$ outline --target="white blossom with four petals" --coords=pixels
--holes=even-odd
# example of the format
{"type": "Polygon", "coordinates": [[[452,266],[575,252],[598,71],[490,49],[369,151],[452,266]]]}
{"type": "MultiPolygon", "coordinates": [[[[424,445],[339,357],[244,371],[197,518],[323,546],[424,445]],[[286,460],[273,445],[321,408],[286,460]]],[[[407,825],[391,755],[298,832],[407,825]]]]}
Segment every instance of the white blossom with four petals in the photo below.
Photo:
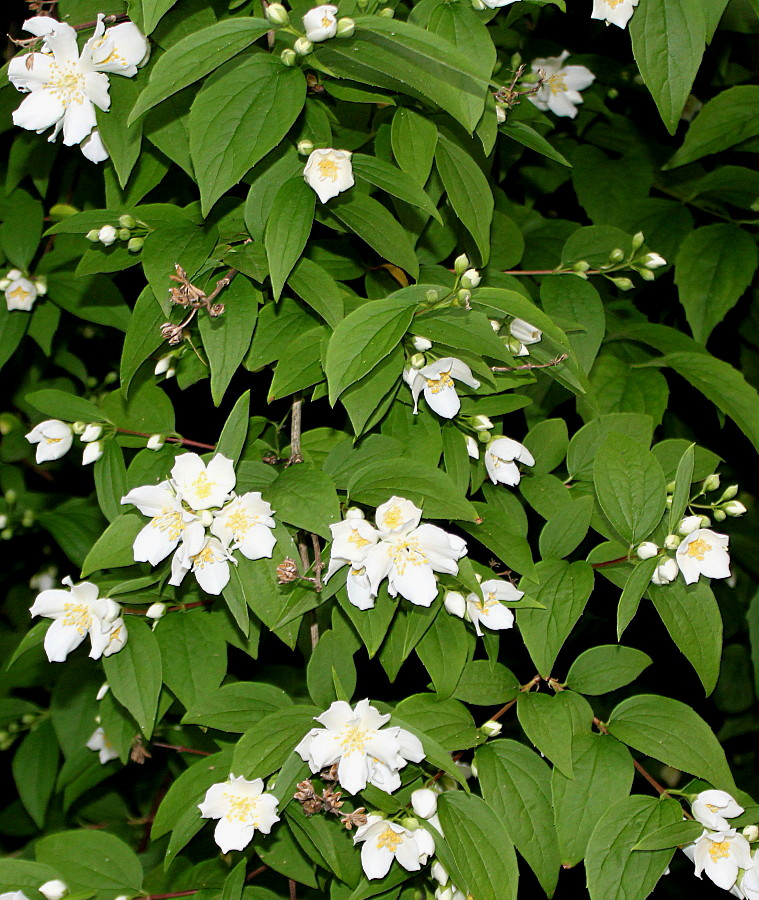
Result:
{"type": "Polygon", "coordinates": [[[482,583],[481,587],[483,596],[481,600],[475,593],[470,593],[466,599],[467,618],[473,623],[477,635],[482,636],[481,624],[492,630],[504,630],[512,628],[514,623],[514,615],[511,609],[503,605],[503,601],[514,602],[519,600],[525,595],[509,582],[498,579],[492,579],[482,583]]]}
{"type": "Polygon", "coordinates": [[[695,843],[694,854],[695,875],[701,879],[703,871],[716,884],[725,890],[730,890],[735,884],[740,868],[747,869],[752,866],[751,850],[748,841],[733,828],[715,832],[705,831],[695,843]]]}
{"type": "Polygon", "coordinates": [[[62,662],[89,635],[91,643],[90,657],[94,659],[111,655],[123,647],[127,639],[126,625],[121,617],[121,609],[118,603],[108,598],[100,598],[98,587],[90,582],[74,584],[70,577],[65,577],[62,583],[68,586],[68,590],[54,589],[43,591],[37,596],[30,610],[31,616],[43,616],[54,620],[47,631],[44,640],[45,651],[50,662],[62,662]]]}
{"type": "Polygon", "coordinates": [[[151,520],[138,534],[133,545],[134,560],[141,562],[148,562],[155,567],[178,546],[180,539],[187,544],[191,555],[201,550],[205,537],[205,530],[198,516],[184,507],[172,487],[172,483],[168,480],[155,485],[148,485],[135,488],[121,499],[121,503],[135,505],[143,515],[150,516],[151,520]]]}
{"type": "Polygon", "coordinates": [[[271,557],[276,540],[272,530],[275,526],[271,505],[263,499],[260,492],[250,492],[234,498],[215,514],[210,529],[211,533],[232,550],[239,549],[243,556],[251,560],[271,557]]]}
{"type": "Polygon", "coordinates": [[[243,777],[231,774],[225,782],[212,785],[207,791],[204,800],[198,806],[203,818],[219,819],[214,834],[214,840],[224,854],[234,850],[242,850],[250,843],[256,831],[269,835],[273,825],[280,819],[277,813],[278,800],[274,795],[263,792],[264,785],[261,779],[248,780],[243,777]]]}
{"type": "Polygon", "coordinates": [[[334,37],[337,31],[337,16],[338,8],[330,4],[324,4],[311,9],[303,16],[303,22],[306,38],[313,43],[321,42],[334,37]]]}
{"type": "Polygon", "coordinates": [[[717,831],[727,830],[730,826],[726,820],[740,815],[745,811],[730,794],[724,791],[713,789],[699,792],[692,804],[692,813],[695,819],[707,828],[717,831]]]}
{"type": "Polygon", "coordinates": [[[475,379],[469,366],[455,358],[447,357],[435,361],[419,369],[412,367],[404,370],[403,376],[411,391],[414,404],[414,414],[418,414],[418,399],[422,393],[431,409],[444,418],[453,418],[459,412],[461,404],[454,385],[455,379],[474,389],[479,388],[480,382],[475,379]]]}
{"type": "Polygon", "coordinates": [[[353,837],[354,844],[363,843],[361,851],[361,861],[364,872],[369,879],[383,878],[388,872],[394,859],[405,869],[412,872],[419,871],[435,850],[434,840],[429,832],[422,828],[412,831],[396,823],[389,821],[378,815],[369,815],[365,824],[359,827],[353,837]]]}
{"type": "Polygon", "coordinates": [[[8,311],[20,310],[28,312],[32,310],[38,294],[37,286],[30,280],[23,277],[18,277],[9,281],[4,290],[6,304],[8,311]]]}
{"type": "Polygon", "coordinates": [[[591,85],[595,79],[595,75],[584,66],[578,65],[565,66],[564,62],[570,56],[569,51],[565,50],[560,56],[535,59],[530,66],[534,74],[543,73],[545,81],[535,93],[528,94],[528,99],[543,112],[549,110],[558,116],[574,118],[577,114],[577,106],[583,102],[580,92],[591,85]]]}
{"type": "Polygon", "coordinates": [[[40,463],[60,459],[70,448],[73,441],[73,432],[71,426],[59,420],[44,420],[33,428],[25,437],[31,444],[37,444],[36,455],[36,463],[40,463]]]}
{"type": "Polygon", "coordinates": [[[353,709],[346,701],[336,701],[321,715],[314,719],[325,727],[312,729],[294,749],[309,766],[313,773],[337,763],[338,783],[349,793],[354,794],[371,784],[390,794],[401,785],[399,772],[409,761],[420,762],[425,756],[423,746],[416,736],[397,726],[383,728],[391,718],[389,714],[383,715],[364,698],[353,709]]]}
{"type": "Polygon", "coordinates": [[[98,727],[93,733],[86,743],[86,747],[91,750],[98,752],[100,764],[104,765],[110,761],[119,758],[119,753],[115,749],[108,739],[102,727],[98,727]]]}
{"type": "Polygon", "coordinates": [[[728,551],[729,537],[715,532],[709,529],[701,528],[693,531],[681,542],[676,551],[676,561],[687,585],[697,582],[701,574],[710,578],[726,578],[730,576],[730,560],[728,551]]]}
{"type": "Polygon", "coordinates": [[[317,194],[321,202],[325,203],[342,192],[354,186],[355,182],[353,174],[351,159],[352,152],[328,148],[312,150],[303,172],[304,178],[307,183],[317,194]]]}
{"type": "Polygon", "coordinates": [[[639,0],[593,0],[593,9],[591,15],[591,19],[599,19],[605,21],[607,25],[613,24],[623,29],[626,27],[638,4],[639,0]]]}
{"type": "Polygon", "coordinates": [[[504,436],[500,436],[491,441],[487,446],[485,453],[485,464],[488,475],[493,483],[501,483],[511,486],[515,486],[520,482],[521,474],[517,461],[529,466],[536,464],[534,458],[528,449],[520,443],[504,436]]]}
{"type": "Polygon", "coordinates": [[[355,508],[347,511],[344,521],[329,526],[333,537],[329,565],[325,578],[325,583],[341,568],[346,565],[350,566],[346,581],[348,597],[351,603],[359,609],[365,610],[373,607],[375,598],[365,567],[366,556],[371,548],[379,539],[379,534],[373,526],[365,520],[363,512],[355,508]]]}
{"type": "Polygon", "coordinates": [[[230,499],[230,494],[236,483],[233,461],[217,452],[207,465],[196,453],[184,453],[177,457],[171,472],[171,479],[178,498],[183,501],[193,510],[199,511],[222,506],[230,499]]]}

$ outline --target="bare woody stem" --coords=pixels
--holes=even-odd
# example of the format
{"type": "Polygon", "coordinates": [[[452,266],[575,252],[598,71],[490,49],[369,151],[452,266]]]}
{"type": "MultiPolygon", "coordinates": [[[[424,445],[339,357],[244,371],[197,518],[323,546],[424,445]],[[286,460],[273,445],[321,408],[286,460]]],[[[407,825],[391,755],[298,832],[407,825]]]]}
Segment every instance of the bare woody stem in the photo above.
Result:
{"type": "MultiPolygon", "coordinates": [[[[189,439],[173,437],[166,437],[166,442],[178,444],[185,446],[194,447],[211,451],[215,449],[215,445],[194,441],[189,439]]],[[[150,434],[117,427],[116,431],[120,433],[147,438],[151,438],[150,434]]]]}
{"type": "Polygon", "coordinates": [[[556,366],[568,359],[568,354],[565,353],[548,362],[540,364],[536,363],[529,363],[517,366],[490,367],[492,372],[506,372],[521,371],[535,369],[543,369],[556,366]]]}
{"type": "Polygon", "coordinates": [[[293,400],[291,412],[290,456],[288,461],[288,465],[296,464],[303,462],[301,443],[303,398],[299,395],[293,400]]]}
{"type": "MultiPolygon", "coordinates": [[[[180,745],[176,745],[160,742],[151,741],[151,747],[157,747],[206,757],[212,755],[210,752],[205,751],[180,745]]],[[[181,896],[179,895],[163,895],[166,896],[181,896]]]]}
{"type": "MultiPolygon", "coordinates": [[[[503,274],[518,276],[559,275],[572,275],[579,276],[579,273],[571,270],[504,270],[503,274]]],[[[586,276],[603,274],[607,274],[601,270],[593,270],[591,269],[581,274],[586,276]]]]}

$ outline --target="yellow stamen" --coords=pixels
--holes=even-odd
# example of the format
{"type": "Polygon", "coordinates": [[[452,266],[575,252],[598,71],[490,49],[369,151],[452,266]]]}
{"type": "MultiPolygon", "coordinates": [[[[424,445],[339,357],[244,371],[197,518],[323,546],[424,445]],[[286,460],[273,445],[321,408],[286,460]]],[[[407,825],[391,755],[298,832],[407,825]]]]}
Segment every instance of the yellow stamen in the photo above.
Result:
{"type": "Polygon", "coordinates": [[[351,726],[344,729],[342,733],[342,739],[340,744],[343,749],[343,756],[349,756],[353,751],[361,752],[365,752],[365,747],[370,735],[369,730],[362,729],[358,726],[351,726]]]}
{"type": "Polygon", "coordinates": [[[377,849],[386,848],[393,853],[395,853],[398,847],[403,841],[403,835],[396,832],[388,826],[379,836],[377,840],[377,849]]]}
{"type": "Polygon", "coordinates": [[[211,494],[216,484],[216,483],[210,480],[205,472],[201,472],[198,476],[192,483],[192,487],[198,499],[207,499],[211,494]]]}
{"type": "MultiPolygon", "coordinates": [[[[246,823],[249,817],[255,815],[257,804],[257,797],[243,797],[233,794],[225,793],[225,797],[229,803],[229,809],[225,816],[227,820],[231,821],[236,819],[241,823],[246,823]]],[[[255,816],[253,823],[254,827],[258,827],[258,816],[255,816]]]]}
{"type": "Polygon", "coordinates": [[[62,619],[63,625],[75,628],[80,635],[84,635],[90,628],[92,621],[92,616],[89,608],[86,604],[64,603],[64,615],[62,619]]]}
{"type": "Polygon", "coordinates": [[[416,567],[421,566],[428,565],[429,561],[426,555],[420,547],[417,539],[413,539],[397,543],[392,547],[391,554],[397,574],[404,575],[407,566],[411,565],[416,567]]]}
{"type": "Polygon", "coordinates": [[[354,530],[348,539],[348,543],[352,544],[359,549],[362,548],[370,543],[370,541],[362,537],[358,532],[354,530]]]}
{"type": "Polygon", "coordinates": [[[327,28],[331,27],[332,21],[328,16],[324,16],[321,20],[322,27],[327,28]]]}
{"type": "Polygon", "coordinates": [[[717,862],[721,859],[727,859],[730,855],[730,842],[726,841],[718,842],[710,841],[709,848],[709,854],[713,862],[717,862]]]}
{"type": "Polygon", "coordinates": [[[20,286],[11,291],[9,291],[7,295],[9,299],[22,301],[29,297],[30,292],[20,286]]]}
{"type": "Polygon", "coordinates": [[[332,159],[328,157],[319,161],[317,165],[321,178],[330,180],[335,183],[339,175],[339,168],[337,163],[332,159]]]}
{"type": "Polygon", "coordinates": [[[396,504],[395,504],[386,511],[383,517],[384,526],[392,530],[398,528],[403,524],[404,520],[403,514],[401,508],[396,504]]]}
{"type": "Polygon", "coordinates": [[[164,507],[159,515],[152,519],[150,525],[158,529],[163,532],[167,532],[169,540],[174,541],[178,539],[185,527],[181,513],[178,511],[169,507],[164,507]]]}
{"type": "Polygon", "coordinates": [[[427,378],[426,381],[427,387],[434,395],[442,391],[442,390],[454,388],[454,383],[451,377],[448,373],[442,373],[436,378],[427,378]]]}
{"type": "Polygon", "coordinates": [[[227,527],[232,531],[236,540],[245,535],[250,528],[255,524],[256,517],[252,517],[247,513],[245,509],[238,505],[236,509],[227,517],[226,522],[227,527]]]}
{"type": "Polygon", "coordinates": [[[70,61],[63,63],[50,62],[50,79],[46,87],[48,91],[66,107],[73,102],[81,105],[85,98],[84,88],[85,84],[85,76],[78,68],[76,63],[70,61]]]}
{"type": "Polygon", "coordinates": [[[555,95],[562,92],[566,92],[568,90],[565,79],[565,75],[558,73],[551,76],[547,81],[547,83],[551,91],[551,93],[555,95]]]}
{"type": "Polygon", "coordinates": [[[713,549],[712,545],[702,538],[690,542],[687,548],[687,555],[702,562],[706,554],[713,549]]]}

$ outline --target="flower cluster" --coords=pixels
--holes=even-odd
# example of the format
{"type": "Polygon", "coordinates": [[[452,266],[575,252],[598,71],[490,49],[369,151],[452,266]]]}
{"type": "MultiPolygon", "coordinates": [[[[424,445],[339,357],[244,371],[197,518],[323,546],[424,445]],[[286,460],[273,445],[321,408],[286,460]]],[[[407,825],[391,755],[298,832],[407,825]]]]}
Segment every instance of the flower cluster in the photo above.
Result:
{"type": "Polygon", "coordinates": [[[461,593],[453,591],[446,592],[444,600],[445,609],[451,614],[472,622],[477,636],[482,636],[481,625],[493,630],[505,630],[513,627],[514,614],[503,602],[517,602],[525,595],[510,583],[499,579],[492,579],[481,583],[482,597],[473,592],[464,597],[461,593]]]}
{"type": "Polygon", "coordinates": [[[8,78],[20,92],[29,94],[13,114],[14,125],[41,133],[52,127],[51,142],[63,131],[63,143],[68,146],[78,144],[86,158],[94,162],[103,162],[109,155],[97,130],[95,107],[107,112],[110,106],[108,74],[133,77],[149,57],[149,46],[146,38],[133,23],[127,22],[106,29],[102,13],[98,18],[94,34],[79,52],[75,28],[47,16],[37,16],[24,22],[23,29],[43,40],[41,51],[14,58],[9,63],[8,78]]]}
{"type": "Polygon", "coordinates": [[[595,79],[595,75],[585,66],[577,65],[564,65],[565,60],[570,56],[569,51],[565,50],[560,56],[535,59],[531,65],[532,72],[541,79],[540,87],[533,93],[528,94],[528,99],[541,111],[551,110],[556,116],[575,118],[578,112],[577,108],[583,101],[580,92],[591,85],[595,79]]]}
{"type": "Polygon", "coordinates": [[[654,584],[663,585],[674,582],[681,573],[686,584],[692,584],[698,581],[701,575],[707,578],[721,579],[730,577],[729,537],[702,526],[710,523],[706,516],[688,516],[681,521],[677,534],[671,534],[666,537],[664,543],[665,550],[675,550],[674,557],[661,550],[656,543],[645,541],[637,547],[636,554],[641,559],[661,557],[651,579],[654,584]]]}
{"type": "Polygon", "coordinates": [[[466,542],[434,525],[420,523],[422,511],[407,499],[394,496],[375,510],[376,528],[365,520],[363,512],[356,508],[348,510],[344,521],[330,526],[333,539],[330,562],[325,581],[346,564],[350,567],[347,580],[348,597],[351,603],[361,609],[372,609],[381,582],[387,577],[389,595],[394,597],[399,594],[416,605],[429,606],[439,594],[435,571],[455,576],[458,572],[457,560],[467,553],[466,542]]]}
{"type": "Polygon", "coordinates": [[[18,310],[27,312],[31,311],[38,296],[44,296],[47,292],[47,281],[44,276],[29,278],[19,269],[10,269],[0,281],[0,288],[4,293],[8,311],[18,310]]]}
{"type": "Polygon", "coordinates": [[[53,589],[42,591],[36,598],[30,610],[31,616],[43,616],[54,620],[45,635],[44,646],[49,662],[62,662],[89,635],[91,643],[90,657],[96,659],[116,653],[126,644],[128,636],[125,623],[121,616],[121,606],[111,599],[99,597],[98,586],[87,581],[75,585],[70,577],[64,577],[63,582],[69,590],[53,589]]]}
{"type": "Polygon", "coordinates": [[[118,240],[127,244],[127,249],[131,252],[137,252],[142,249],[148,230],[145,224],[137,221],[134,217],[127,213],[119,217],[117,226],[106,224],[99,228],[93,229],[86,234],[86,238],[93,243],[100,243],[106,246],[110,246],[118,240]]]}
{"type": "Polygon", "coordinates": [[[243,556],[253,560],[271,556],[274,544],[272,509],[259,492],[249,492],[237,497],[234,492],[236,480],[233,461],[217,453],[207,465],[196,453],[186,453],[177,457],[169,479],[155,485],[146,485],[131,490],[120,502],[135,506],[151,520],[136,537],[133,547],[135,561],[148,562],[154,567],[174,551],[169,584],[178,585],[191,570],[202,589],[213,595],[220,594],[230,579],[229,562],[235,562],[232,551],[239,549],[243,556]]]}
{"type": "Polygon", "coordinates": [[[95,462],[103,456],[104,448],[101,438],[103,431],[103,424],[78,422],[71,425],[56,419],[42,421],[25,436],[29,443],[37,445],[36,462],[40,463],[59,459],[65,455],[72,446],[74,433],[78,435],[85,445],[82,458],[82,464],[87,465],[95,462]]]}

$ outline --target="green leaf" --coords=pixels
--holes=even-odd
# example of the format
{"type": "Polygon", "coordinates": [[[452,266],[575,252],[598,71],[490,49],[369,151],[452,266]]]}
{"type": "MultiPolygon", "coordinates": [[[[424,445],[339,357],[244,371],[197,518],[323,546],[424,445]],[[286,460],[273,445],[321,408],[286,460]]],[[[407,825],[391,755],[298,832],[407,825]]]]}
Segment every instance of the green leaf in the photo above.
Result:
{"type": "Polygon", "coordinates": [[[188,809],[193,809],[211,785],[225,780],[229,771],[232,753],[230,748],[204,758],[191,757],[194,762],[172,782],[157,811],[151,830],[151,837],[154,841],[171,831],[177,824],[181,816],[188,809]]]}
{"type": "Polygon", "coordinates": [[[619,601],[617,613],[617,639],[621,639],[623,633],[636,613],[641,599],[651,583],[651,578],[660,561],[656,556],[646,560],[638,562],[630,572],[619,601]]]}
{"type": "Polygon", "coordinates": [[[465,883],[456,885],[476,898],[498,898],[502,900],[516,900],[518,888],[518,868],[513,844],[502,820],[482,798],[458,791],[452,791],[441,795],[438,805],[438,813],[448,846],[465,883]]]}
{"type": "Polygon", "coordinates": [[[672,497],[669,515],[669,524],[668,528],[670,533],[677,533],[680,522],[684,515],[690,498],[695,462],[695,444],[690,444],[683,454],[678,464],[675,480],[675,487],[672,497]]]}
{"type": "Polygon", "coordinates": [[[251,727],[251,722],[275,711],[285,709],[294,704],[282,689],[270,684],[249,682],[236,682],[224,685],[199,698],[195,704],[189,708],[182,721],[188,723],[229,732],[242,733],[251,727]]]}
{"type": "Polygon", "coordinates": [[[417,99],[430,100],[451,115],[471,133],[482,115],[489,72],[485,72],[478,62],[444,39],[412,24],[398,19],[386,20],[376,16],[355,16],[356,30],[352,38],[326,42],[317,46],[314,57],[317,62],[339,77],[409,95],[417,99]]]}
{"type": "Polygon", "coordinates": [[[130,124],[147,111],[189,85],[203,78],[268,32],[271,27],[267,20],[251,18],[232,18],[203,29],[180,40],[158,59],[152,69],[150,80],[134,107],[129,118],[130,124]]]}
{"type": "Polygon", "coordinates": [[[155,636],[147,625],[132,617],[128,627],[128,640],[122,649],[103,660],[105,673],[115,697],[133,716],[147,739],[152,735],[162,683],[161,653],[155,636]]]}
{"type": "Polygon", "coordinates": [[[568,448],[568,430],[565,420],[558,418],[543,419],[533,426],[525,437],[523,443],[535,458],[535,464],[529,471],[534,474],[542,474],[550,472],[559,466],[566,456],[568,448]]]}
{"type": "Polygon", "coordinates": [[[413,177],[405,172],[377,157],[354,153],[351,160],[354,173],[389,194],[426,212],[442,224],[442,220],[435,205],[413,177]]]}
{"type": "Polygon", "coordinates": [[[697,840],[703,832],[703,826],[699,822],[690,820],[673,823],[654,830],[643,836],[633,848],[633,850],[649,851],[666,849],[691,843],[697,840]]]}
{"type": "Polygon", "coordinates": [[[707,102],[689,127],[683,144],[663,168],[670,169],[687,164],[708,155],[716,153],[753,138],[759,135],[759,85],[739,85],[724,90],[707,102]]]}
{"type": "Polygon", "coordinates": [[[525,123],[508,119],[498,130],[518,143],[560,164],[571,168],[571,163],[557,150],[537,131],[525,123]]]}
{"type": "Polygon", "coordinates": [[[216,452],[237,463],[244,447],[249,427],[250,397],[250,391],[246,391],[237,400],[225,423],[216,446],[216,452]]]}
{"type": "Polygon", "coordinates": [[[121,515],[123,509],[120,503],[121,499],[127,492],[126,466],[124,462],[122,449],[115,440],[105,440],[103,447],[103,455],[94,463],[94,477],[98,500],[101,510],[108,520],[112,522],[121,515]]]}
{"type": "Polygon", "coordinates": [[[582,694],[598,695],[613,691],[635,680],[645,668],[652,664],[651,658],[646,654],[636,649],[619,645],[604,645],[591,648],[585,651],[574,661],[567,675],[566,684],[569,688],[582,694]]]}
{"type": "Polygon", "coordinates": [[[391,682],[395,680],[401,667],[433,622],[439,610],[428,607],[400,605],[398,599],[392,601],[397,607],[397,611],[380,650],[379,659],[391,682]]]}
{"type": "Polygon", "coordinates": [[[613,736],[637,750],[664,763],[707,780],[717,788],[730,792],[736,789],[723,749],[707,723],[689,706],[671,698],[648,694],[634,696],[618,704],[612,712],[606,727],[613,736]]]}
{"type": "Polygon", "coordinates": [[[140,893],[142,883],[142,866],[136,855],[123,841],[104,831],[84,829],[60,832],[47,836],[35,843],[36,860],[54,869],[72,892],[95,890],[99,898],[109,897],[118,892],[132,894],[140,893]]]}
{"type": "Polygon", "coordinates": [[[648,585],[648,593],[672,639],[693,666],[701,681],[707,696],[714,690],[720,670],[723,630],[720,609],[708,582],[701,581],[692,585],[686,585],[679,580],[665,586],[648,585]]]}
{"type": "Polygon", "coordinates": [[[279,299],[283,286],[302,253],[310,233],[313,221],[316,194],[301,177],[296,177],[285,182],[276,194],[267,222],[264,240],[275,301],[279,299]]]}
{"type": "Polygon", "coordinates": [[[160,328],[167,318],[151,289],[148,285],[139,294],[130,318],[121,356],[120,371],[120,384],[122,392],[127,396],[132,379],[144,361],[161,346],[164,340],[160,328]]]}
{"type": "Polygon", "coordinates": [[[594,578],[593,570],[587,563],[579,561],[572,563],[551,560],[540,563],[535,567],[539,585],[524,578],[519,586],[528,597],[544,605],[545,609],[516,609],[517,622],[530,655],[540,674],[548,676],[563,645],[582,613],[593,588],[594,578]]]}
{"type": "Polygon", "coordinates": [[[382,258],[404,269],[415,279],[418,275],[419,267],[415,251],[407,232],[384,206],[371,197],[358,191],[353,190],[345,192],[328,203],[327,211],[362,239],[382,258]]]}
{"type": "Polygon", "coordinates": [[[646,449],[650,446],[653,430],[653,423],[650,416],[630,413],[613,413],[603,415],[590,422],[574,434],[570,442],[567,455],[567,468],[572,479],[592,480],[594,460],[601,446],[609,434],[616,432],[627,438],[629,442],[641,445],[646,449]]]}
{"type": "Polygon", "coordinates": [[[252,54],[227,65],[207,80],[192,105],[189,118],[191,159],[198,179],[203,215],[207,214],[216,201],[250,169],[282,140],[303,108],[306,89],[305,78],[299,68],[288,68],[278,59],[265,54],[252,54]]]}
{"type": "Polygon", "coordinates": [[[584,540],[589,528],[594,509],[594,502],[592,496],[580,497],[565,505],[549,518],[541,532],[539,539],[540,554],[543,559],[552,558],[560,559],[569,555],[584,540]]]}
{"type": "Polygon", "coordinates": [[[420,289],[413,287],[400,290],[386,298],[365,303],[337,324],[327,348],[325,369],[330,389],[330,401],[333,405],[344,390],[369,372],[397,346],[411,323],[417,304],[421,298],[420,289]]]}
{"type": "Polygon", "coordinates": [[[162,17],[178,0],[136,0],[141,10],[141,29],[145,35],[151,34],[162,17]]]}
{"type": "Polygon", "coordinates": [[[96,107],[97,125],[101,138],[109,154],[122,189],[126,186],[133,169],[139,158],[142,142],[143,122],[137,121],[128,126],[127,119],[142,89],[139,79],[119,78],[110,82],[109,91],[111,106],[110,111],[103,111],[96,107]]]}
{"type": "Polygon", "coordinates": [[[275,516],[290,525],[322,536],[328,540],[331,536],[329,525],[340,521],[340,506],[333,481],[326,473],[308,463],[302,463],[285,468],[265,492],[265,499],[271,503],[275,516]]]}
{"type": "Polygon", "coordinates": [[[431,678],[437,695],[440,699],[446,699],[454,693],[464,669],[468,657],[474,648],[464,622],[452,616],[440,613],[416,646],[416,652],[431,678]]]}
{"type": "Polygon", "coordinates": [[[227,672],[227,659],[226,644],[215,620],[204,610],[189,612],[175,612],[165,618],[155,632],[161,656],[162,679],[179,701],[188,709],[208,693],[216,693],[227,672]]]}
{"type": "Polygon", "coordinates": [[[289,288],[297,294],[334,329],[344,316],[344,306],[341,291],[336,281],[319,265],[306,257],[302,257],[293,268],[287,280],[289,288]]]}
{"type": "Polygon", "coordinates": [[[394,113],[391,129],[391,140],[393,155],[400,168],[422,186],[427,182],[432,166],[438,135],[437,129],[433,122],[411,109],[400,108],[394,113]]]}
{"type": "Polygon", "coordinates": [[[471,705],[499,705],[510,701],[518,695],[520,686],[518,680],[509,669],[499,663],[491,663],[485,660],[474,660],[466,663],[453,693],[454,698],[471,705]]]}
{"type": "Polygon", "coordinates": [[[463,529],[493,553],[507,566],[518,573],[534,580],[538,578],[532,556],[530,545],[518,528],[513,516],[509,510],[497,506],[491,502],[487,504],[477,502],[474,506],[480,520],[476,525],[461,524],[463,529]]]}
{"type": "Polygon", "coordinates": [[[246,877],[246,872],[247,860],[242,858],[231,871],[225,880],[220,900],[241,900],[243,893],[246,877]]]}
{"type": "Polygon", "coordinates": [[[64,391],[46,389],[32,392],[26,395],[26,401],[45,415],[63,419],[72,422],[80,420],[88,423],[105,421],[105,417],[95,404],[85,399],[64,391]]]}
{"type": "Polygon", "coordinates": [[[552,772],[552,795],[561,862],[565,866],[574,866],[585,856],[589,840],[599,818],[611,804],[626,797],[632,785],[634,772],[632,758],[626,748],[608,735],[587,733],[575,735],[572,745],[573,778],[567,778],[558,768],[552,772]]]}
{"type": "Polygon", "coordinates": [[[670,134],[674,134],[689,95],[704,52],[706,37],[706,24],[700,0],[680,0],[674,3],[663,0],[650,0],[634,14],[629,26],[634,56],[644,81],[652,94],[664,123],[670,134]]]}
{"type": "Polygon", "coordinates": [[[306,331],[294,339],[287,339],[278,351],[279,360],[276,366],[269,391],[268,402],[287,396],[324,380],[322,365],[322,349],[327,333],[326,326],[317,326],[306,331]]]}
{"type": "Polygon", "coordinates": [[[100,536],[85,558],[82,567],[82,578],[99,569],[114,568],[131,565],[134,561],[133,548],[134,541],[137,535],[147,523],[142,517],[132,513],[126,513],[118,516],[100,536]]]}
{"type": "Polygon", "coordinates": [[[530,692],[519,694],[517,708],[518,720],[528,739],[569,779],[574,778],[572,754],[574,727],[573,717],[569,705],[556,696],[539,693],[530,692]]]}
{"type": "Polygon", "coordinates": [[[435,155],[436,165],[450,202],[458,218],[473,237],[479,251],[482,264],[486,266],[490,253],[490,229],[493,217],[494,203],[491,189],[487,179],[480,168],[468,153],[442,135],[439,135],[435,155]]]}
{"type": "Polygon", "coordinates": [[[0,882],[6,890],[19,890],[30,889],[28,893],[31,893],[47,881],[59,878],[56,870],[48,866],[26,860],[14,858],[0,859],[0,882]]]}
{"type": "Polygon", "coordinates": [[[689,325],[696,341],[705,345],[714,328],[735,305],[750,284],[757,266],[757,247],[750,235],[740,227],[725,223],[719,223],[694,230],[683,241],[675,261],[675,279],[689,325]]]}
{"type": "Polygon", "coordinates": [[[619,801],[605,811],[597,823],[589,842],[585,865],[590,900],[645,900],[666,870],[674,851],[670,850],[653,851],[648,853],[632,853],[632,849],[644,834],[652,830],[676,822],[682,818],[682,807],[674,800],[659,801],[653,798],[633,795],[619,801]]]}
{"type": "Polygon", "coordinates": [[[60,755],[60,751],[51,721],[47,719],[40,722],[35,729],[26,735],[13,756],[12,771],[19,797],[26,810],[40,829],[44,827],[47,808],[55,786],[60,755]]]}
{"type": "Polygon", "coordinates": [[[215,406],[220,404],[231,380],[249,349],[257,318],[258,308],[262,295],[246,276],[239,274],[224,292],[221,298],[224,305],[224,313],[215,318],[203,313],[199,318],[199,328],[211,368],[211,392],[215,406]]]}
{"type": "Polygon", "coordinates": [[[368,373],[350,386],[341,395],[340,400],[348,413],[356,436],[360,435],[383,417],[397,393],[405,360],[403,348],[399,344],[368,373]]]}
{"type": "Polygon", "coordinates": [[[313,718],[323,711],[315,706],[296,705],[288,709],[279,710],[269,714],[245,732],[235,748],[232,770],[247,778],[256,777],[264,778],[280,767],[294,751],[293,749],[313,726],[313,718]]]}
{"type": "Polygon", "coordinates": [[[346,623],[341,630],[331,629],[321,634],[306,668],[306,678],[310,696],[316,706],[327,709],[333,701],[340,699],[350,701],[356,686],[356,669],[350,647],[346,645],[346,631],[350,628],[346,623]],[[346,696],[340,696],[336,689],[336,684],[340,685],[346,696]]]}
{"type": "Polygon", "coordinates": [[[597,452],[594,467],[594,482],[601,508],[621,537],[631,544],[636,544],[646,538],[661,520],[666,504],[666,486],[661,465],[651,452],[617,434],[611,433],[597,452]]]}

